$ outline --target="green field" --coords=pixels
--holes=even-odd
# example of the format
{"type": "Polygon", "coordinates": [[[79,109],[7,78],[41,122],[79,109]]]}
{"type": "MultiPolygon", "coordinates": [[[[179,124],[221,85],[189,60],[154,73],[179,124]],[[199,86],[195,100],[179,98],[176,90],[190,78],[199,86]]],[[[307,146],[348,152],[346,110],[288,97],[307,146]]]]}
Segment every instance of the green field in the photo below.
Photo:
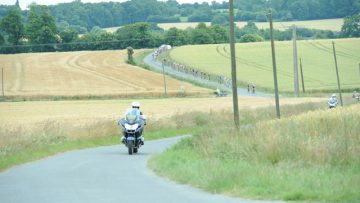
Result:
{"type": "MultiPolygon", "coordinates": [[[[331,40],[305,40],[303,41],[298,41],[298,56],[302,58],[303,66],[304,81],[306,90],[333,90],[337,88],[335,66],[331,40]]],[[[236,44],[237,78],[244,84],[253,83],[260,87],[273,89],[273,75],[270,42],[262,42],[258,43],[244,43],[236,44]]],[[[193,45],[178,47],[170,52],[170,57],[174,60],[182,64],[190,66],[212,74],[218,74],[230,77],[230,49],[228,44],[218,44],[216,45],[193,45]]],[[[343,39],[335,40],[337,51],[339,71],[342,88],[349,90],[360,87],[360,74],[359,70],[360,56],[360,38],[355,39],[343,39]]],[[[284,41],[282,42],[275,42],[276,50],[277,69],[279,89],[282,91],[292,91],[294,86],[293,77],[293,64],[292,41],[284,41]]],[[[301,87],[301,81],[299,77],[301,87]]]]}

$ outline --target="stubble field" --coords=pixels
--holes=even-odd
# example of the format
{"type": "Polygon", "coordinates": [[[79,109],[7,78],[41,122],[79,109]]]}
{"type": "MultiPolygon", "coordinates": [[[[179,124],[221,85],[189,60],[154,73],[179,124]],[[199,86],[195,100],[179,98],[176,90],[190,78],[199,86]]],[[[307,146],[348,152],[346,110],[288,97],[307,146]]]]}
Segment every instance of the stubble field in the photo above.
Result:
{"type": "MultiPolygon", "coordinates": [[[[81,101],[46,101],[24,102],[4,102],[0,103],[0,147],[30,139],[34,137],[49,136],[63,136],[72,138],[102,136],[120,134],[117,124],[118,119],[122,117],[126,109],[130,107],[132,100],[126,99],[124,100],[103,100],[81,101]]],[[[141,104],[142,110],[147,117],[150,123],[156,123],[157,120],[179,114],[190,112],[208,112],[212,111],[216,112],[224,110],[230,111],[232,107],[232,97],[220,98],[214,98],[178,98],[156,99],[148,99],[138,100],[141,104]]],[[[274,98],[241,97],[239,103],[240,109],[247,109],[261,107],[266,107],[274,104],[274,98]]],[[[316,98],[303,98],[299,99],[291,98],[281,99],[281,105],[292,104],[297,104],[307,102],[317,102],[323,100],[316,98]]]]}
{"type": "MultiPolygon", "coordinates": [[[[343,19],[339,18],[337,19],[327,19],[319,20],[297,21],[274,22],[274,27],[275,29],[284,30],[288,29],[291,26],[295,24],[296,26],[301,28],[316,29],[336,31],[338,32],[342,30],[341,29],[343,23],[343,19]]],[[[180,29],[194,28],[200,23],[198,22],[182,22],[178,23],[159,23],[158,26],[163,29],[165,30],[169,30],[169,29],[174,27],[180,29]]],[[[265,29],[269,28],[269,23],[267,22],[255,22],[256,26],[260,29],[265,29]]],[[[110,28],[104,28],[107,32],[111,32],[112,34],[113,32],[122,27],[112,27],[110,28]]],[[[243,28],[247,23],[248,22],[236,22],[236,24],[239,28],[243,28]]],[[[211,22],[206,22],[206,25],[210,26],[211,22]]]]}
{"type": "MultiPolygon", "coordinates": [[[[4,68],[4,80],[5,96],[39,97],[60,96],[118,96],[122,97],[133,96],[147,97],[145,96],[161,96],[164,91],[163,75],[145,70],[125,63],[127,56],[126,50],[115,50],[113,51],[94,51],[43,53],[20,54],[8,55],[0,55],[0,60],[1,68],[4,68]]],[[[208,90],[191,85],[191,84],[167,78],[167,92],[174,95],[183,89],[187,94],[198,94],[207,93],[208,90]]]]}

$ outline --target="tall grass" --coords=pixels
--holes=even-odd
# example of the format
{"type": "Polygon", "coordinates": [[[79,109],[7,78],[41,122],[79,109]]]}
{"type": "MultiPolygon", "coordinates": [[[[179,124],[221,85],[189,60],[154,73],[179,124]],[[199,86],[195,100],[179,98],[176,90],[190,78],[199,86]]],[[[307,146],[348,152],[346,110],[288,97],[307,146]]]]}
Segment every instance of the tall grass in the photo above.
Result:
{"type": "MultiPolygon", "coordinates": [[[[4,124],[0,125],[0,171],[15,165],[39,159],[62,152],[70,150],[101,146],[120,144],[120,140],[121,132],[120,128],[117,124],[117,120],[113,120],[105,118],[99,118],[88,121],[77,121],[51,120],[14,127],[13,126],[4,124]]],[[[148,124],[144,130],[146,140],[151,140],[198,132],[197,126],[205,118],[194,116],[189,113],[181,115],[176,115],[169,118],[167,117],[160,119],[148,119],[148,124]]]]}
{"type": "Polygon", "coordinates": [[[231,117],[224,113],[211,115],[204,128],[197,136],[183,141],[167,152],[151,160],[150,165],[160,174],[168,176],[180,182],[193,185],[215,193],[222,193],[250,198],[313,201],[336,202],[355,202],[360,200],[360,141],[360,105],[344,108],[339,108],[335,110],[323,110],[311,111],[295,116],[299,112],[304,111],[304,106],[297,108],[303,110],[288,111],[296,114],[279,120],[267,121],[266,110],[255,110],[243,119],[243,125],[238,133],[233,129],[231,117]]]}

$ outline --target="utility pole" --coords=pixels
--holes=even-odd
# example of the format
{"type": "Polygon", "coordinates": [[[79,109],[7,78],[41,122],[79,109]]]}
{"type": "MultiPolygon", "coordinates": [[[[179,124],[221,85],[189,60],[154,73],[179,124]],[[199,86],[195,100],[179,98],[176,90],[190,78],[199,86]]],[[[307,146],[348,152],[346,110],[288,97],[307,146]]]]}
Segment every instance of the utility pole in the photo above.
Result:
{"type": "Polygon", "coordinates": [[[166,86],[165,73],[164,68],[166,60],[167,59],[163,59],[162,64],[163,73],[164,87],[164,93],[166,97],[167,95],[167,90],[166,86]]]}
{"type": "Polygon", "coordinates": [[[270,24],[270,29],[271,45],[272,53],[273,71],[274,82],[275,96],[276,110],[277,118],[280,119],[280,112],[279,97],[278,90],[277,75],[276,64],[275,47],[273,29],[272,11],[270,8],[268,16],[270,24]]]}
{"type": "Polygon", "coordinates": [[[302,62],[302,58],[300,58],[300,70],[301,74],[302,86],[303,93],[305,93],[304,77],[303,74],[302,62]]]}
{"type": "Polygon", "coordinates": [[[238,130],[240,129],[239,114],[238,99],[237,90],[237,86],[236,67],[235,48],[235,43],[234,24],[234,11],[233,0],[229,0],[229,13],[230,33],[230,39],[231,59],[231,64],[232,84],[233,104],[234,117],[234,121],[236,129],[238,130]]]}
{"type": "Polygon", "coordinates": [[[293,31],[293,40],[292,38],[293,44],[293,53],[294,71],[294,94],[297,98],[299,95],[299,87],[298,70],[298,64],[297,47],[297,39],[296,26],[295,23],[292,27],[293,31]]]}
{"type": "Polygon", "coordinates": [[[341,91],[340,80],[339,76],[338,67],[336,52],[335,45],[334,41],[332,42],[333,46],[333,50],[335,63],[336,71],[337,78],[338,88],[339,93],[340,97],[340,103],[342,107],[343,105],[342,95],[341,91]]]}
{"type": "Polygon", "coordinates": [[[5,97],[4,92],[4,71],[2,67],[2,97],[4,98],[5,97]]]}

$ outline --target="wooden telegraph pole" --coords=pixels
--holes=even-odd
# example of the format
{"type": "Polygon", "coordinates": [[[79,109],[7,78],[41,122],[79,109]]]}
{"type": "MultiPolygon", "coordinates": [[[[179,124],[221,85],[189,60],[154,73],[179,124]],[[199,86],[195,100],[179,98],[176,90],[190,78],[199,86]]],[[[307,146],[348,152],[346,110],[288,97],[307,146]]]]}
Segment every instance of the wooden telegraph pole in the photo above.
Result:
{"type": "Polygon", "coordinates": [[[294,94],[297,98],[299,95],[299,87],[298,70],[298,64],[297,47],[297,40],[296,25],[294,25],[292,26],[293,32],[293,53],[294,71],[294,94]]]}
{"type": "Polygon", "coordinates": [[[304,94],[305,92],[304,77],[303,75],[302,60],[300,57],[300,70],[301,74],[302,88],[304,94]]]}
{"type": "Polygon", "coordinates": [[[2,97],[4,98],[5,97],[4,90],[4,71],[2,67],[2,97]]]}
{"type": "Polygon", "coordinates": [[[343,105],[343,103],[341,90],[340,81],[338,69],[337,57],[336,54],[335,45],[334,41],[332,42],[333,46],[333,50],[335,63],[336,71],[337,78],[338,88],[339,93],[340,97],[340,103],[342,107],[343,105]]]}
{"type": "Polygon", "coordinates": [[[270,29],[271,45],[272,53],[273,71],[274,82],[275,96],[276,110],[277,118],[280,119],[280,112],[279,97],[278,90],[277,75],[276,64],[275,47],[273,31],[273,24],[272,15],[272,11],[270,8],[268,16],[270,24],[270,29]]]}
{"type": "Polygon", "coordinates": [[[232,84],[233,104],[234,117],[234,121],[236,129],[238,130],[240,129],[239,114],[238,100],[237,89],[236,67],[235,48],[235,43],[234,24],[234,11],[233,0],[229,0],[229,13],[230,33],[230,39],[231,59],[231,64],[232,84]]]}

